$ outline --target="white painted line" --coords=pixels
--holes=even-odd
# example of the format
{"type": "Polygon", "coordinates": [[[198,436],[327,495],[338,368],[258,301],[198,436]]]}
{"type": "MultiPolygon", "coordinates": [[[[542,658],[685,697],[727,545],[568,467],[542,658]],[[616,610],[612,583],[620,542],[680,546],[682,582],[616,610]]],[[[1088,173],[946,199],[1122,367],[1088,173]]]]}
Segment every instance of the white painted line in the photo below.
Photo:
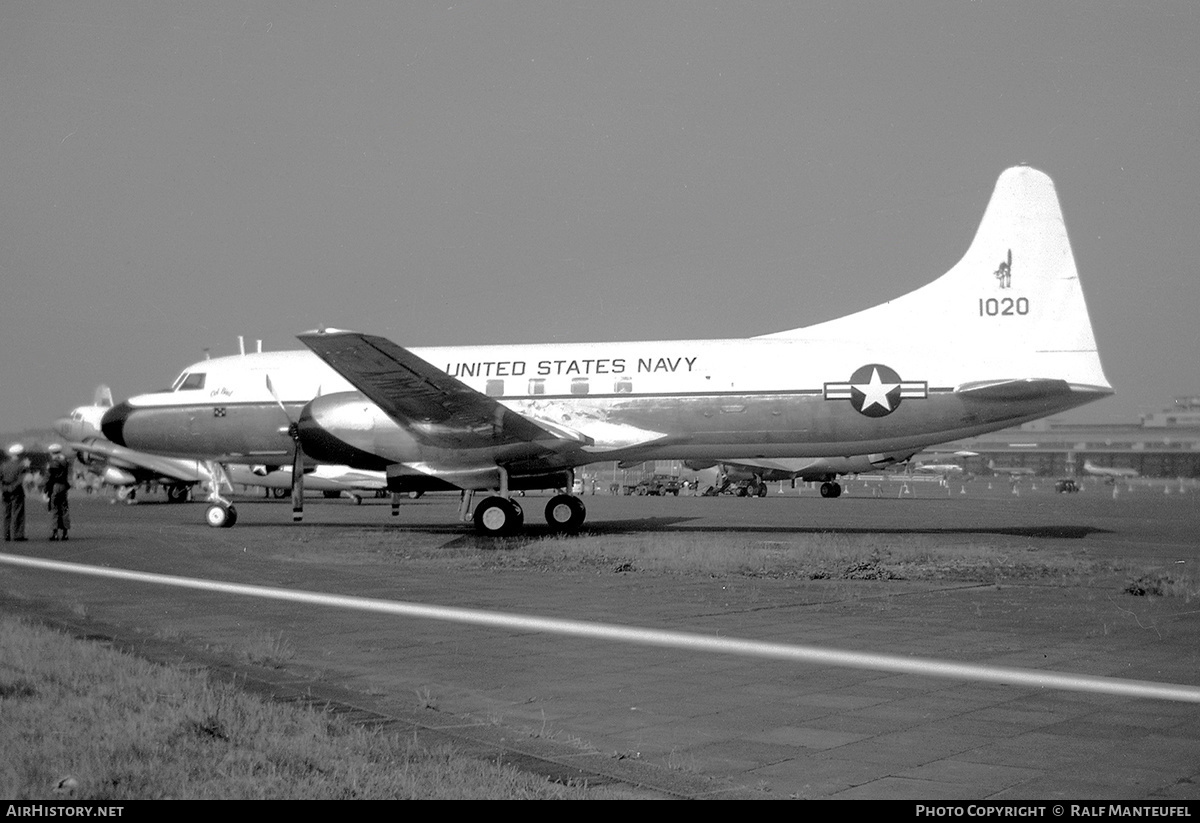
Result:
{"type": "Polygon", "coordinates": [[[445,621],[713,653],[720,653],[962,680],[1200,703],[1200,687],[1020,668],[955,663],[933,659],[822,648],[573,620],[509,614],[500,612],[419,604],[231,583],[69,563],[0,553],[0,563],[39,569],[253,597],[416,618],[445,621]]]}

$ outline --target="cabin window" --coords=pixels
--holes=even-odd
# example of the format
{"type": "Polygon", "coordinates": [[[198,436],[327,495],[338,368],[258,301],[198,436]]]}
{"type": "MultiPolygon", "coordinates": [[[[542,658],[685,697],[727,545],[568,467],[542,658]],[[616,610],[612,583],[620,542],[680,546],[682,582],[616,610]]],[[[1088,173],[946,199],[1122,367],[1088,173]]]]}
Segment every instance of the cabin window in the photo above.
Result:
{"type": "Polygon", "coordinates": [[[488,397],[498,397],[504,394],[504,379],[488,379],[486,382],[485,392],[488,397]]]}
{"type": "Polygon", "coordinates": [[[619,394],[624,393],[632,393],[632,378],[627,376],[617,378],[614,385],[614,392],[619,394]]]}
{"type": "Polygon", "coordinates": [[[545,378],[530,378],[528,385],[528,394],[533,395],[541,395],[545,394],[545,378]]]}
{"type": "Polygon", "coordinates": [[[186,374],[178,386],[177,391],[196,390],[204,388],[206,373],[190,373],[186,374]]]}
{"type": "Polygon", "coordinates": [[[586,377],[578,377],[571,380],[570,393],[573,395],[587,395],[589,392],[589,379],[586,377]]]}

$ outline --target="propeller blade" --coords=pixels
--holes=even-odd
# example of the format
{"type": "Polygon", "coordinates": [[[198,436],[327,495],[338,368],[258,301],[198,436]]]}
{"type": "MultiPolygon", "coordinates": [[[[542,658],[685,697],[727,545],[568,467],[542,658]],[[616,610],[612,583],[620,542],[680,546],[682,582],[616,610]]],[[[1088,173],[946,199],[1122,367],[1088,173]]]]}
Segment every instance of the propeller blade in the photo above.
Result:
{"type": "Polygon", "coordinates": [[[274,388],[269,375],[265,375],[265,381],[267,389],[288,421],[288,434],[293,439],[292,488],[293,522],[302,522],[303,512],[303,495],[304,487],[303,452],[300,440],[298,424],[292,420],[274,388]]]}
{"type": "Polygon", "coordinates": [[[283,403],[274,389],[269,375],[266,374],[265,381],[268,391],[290,423],[291,419],[283,403]]]}
{"type": "Polygon", "coordinates": [[[303,512],[303,496],[304,488],[303,456],[299,441],[296,438],[292,468],[292,490],[293,522],[302,522],[303,512]]]}

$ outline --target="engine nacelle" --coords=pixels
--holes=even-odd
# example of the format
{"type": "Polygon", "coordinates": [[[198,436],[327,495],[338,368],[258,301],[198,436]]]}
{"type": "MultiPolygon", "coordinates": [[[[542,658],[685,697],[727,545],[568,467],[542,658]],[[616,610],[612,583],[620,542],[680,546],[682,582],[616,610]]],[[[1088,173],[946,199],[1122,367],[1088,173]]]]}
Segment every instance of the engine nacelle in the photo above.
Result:
{"type": "Polygon", "coordinates": [[[100,476],[103,482],[109,485],[116,486],[130,486],[136,484],[136,478],[130,473],[122,469],[112,466],[105,467],[100,476]]]}
{"type": "Polygon", "coordinates": [[[391,439],[408,437],[399,426],[361,392],[352,391],[330,394],[315,398],[304,407],[297,422],[300,442],[305,454],[318,462],[347,465],[353,468],[377,471],[384,470],[393,461],[382,458],[377,454],[381,435],[391,439]]]}

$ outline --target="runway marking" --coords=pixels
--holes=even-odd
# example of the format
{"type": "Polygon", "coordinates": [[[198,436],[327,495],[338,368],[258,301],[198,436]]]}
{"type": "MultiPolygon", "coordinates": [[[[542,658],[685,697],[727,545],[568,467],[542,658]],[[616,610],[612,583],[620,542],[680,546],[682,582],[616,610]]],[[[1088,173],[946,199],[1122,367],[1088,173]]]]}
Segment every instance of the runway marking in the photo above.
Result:
{"type": "Polygon", "coordinates": [[[658,630],[594,622],[511,614],[493,611],[429,605],[224,582],[62,562],[0,553],[0,563],[53,571],[384,614],[688,650],[766,658],[820,665],[845,667],[944,678],[1188,702],[1200,702],[1200,687],[1011,667],[970,664],[888,654],[860,652],[714,636],[678,631],[658,630]]]}

